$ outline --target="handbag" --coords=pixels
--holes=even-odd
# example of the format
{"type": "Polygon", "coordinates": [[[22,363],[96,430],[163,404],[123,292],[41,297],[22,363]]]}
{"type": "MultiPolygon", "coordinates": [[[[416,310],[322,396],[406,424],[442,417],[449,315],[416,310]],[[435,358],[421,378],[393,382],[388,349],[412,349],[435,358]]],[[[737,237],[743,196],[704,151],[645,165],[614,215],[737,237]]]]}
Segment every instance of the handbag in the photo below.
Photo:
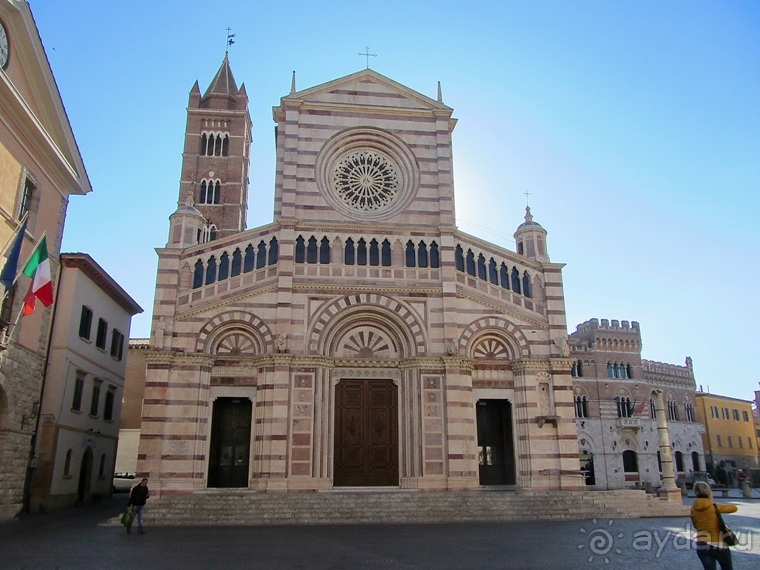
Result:
{"type": "Polygon", "coordinates": [[[716,513],[721,533],[721,537],[724,543],[728,546],[734,546],[739,542],[736,535],[725,523],[718,507],[714,502],[714,506],[716,513]]]}
{"type": "Polygon", "coordinates": [[[127,508],[127,509],[122,516],[120,521],[123,526],[128,527],[131,525],[132,519],[132,512],[131,508],[127,508]]]}

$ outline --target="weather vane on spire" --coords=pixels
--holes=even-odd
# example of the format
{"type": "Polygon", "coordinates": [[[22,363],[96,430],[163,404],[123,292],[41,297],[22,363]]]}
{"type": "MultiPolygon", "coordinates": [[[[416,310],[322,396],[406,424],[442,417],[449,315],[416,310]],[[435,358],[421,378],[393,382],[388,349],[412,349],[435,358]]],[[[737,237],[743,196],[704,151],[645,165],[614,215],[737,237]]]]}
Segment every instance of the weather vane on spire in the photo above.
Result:
{"type": "Polygon", "coordinates": [[[369,69],[369,57],[377,57],[377,54],[370,54],[369,52],[369,48],[367,45],[365,48],[365,53],[359,52],[357,55],[366,57],[366,68],[369,69]]]}
{"type": "Polygon", "coordinates": [[[226,29],[227,33],[226,42],[226,49],[225,53],[228,53],[229,49],[229,47],[235,43],[235,34],[231,34],[231,29],[232,28],[228,27],[226,29]]]}

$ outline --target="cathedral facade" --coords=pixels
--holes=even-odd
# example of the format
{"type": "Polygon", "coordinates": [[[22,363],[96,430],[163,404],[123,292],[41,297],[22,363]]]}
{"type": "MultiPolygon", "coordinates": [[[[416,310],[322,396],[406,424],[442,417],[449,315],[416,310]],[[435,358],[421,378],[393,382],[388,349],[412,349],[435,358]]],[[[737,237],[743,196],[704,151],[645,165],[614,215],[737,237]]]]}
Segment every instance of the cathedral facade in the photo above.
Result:
{"type": "Polygon", "coordinates": [[[196,83],[190,93],[178,208],[171,216],[168,243],[160,249],[150,349],[146,353],[146,380],[137,468],[158,494],[194,492],[210,488],[240,488],[264,491],[322,490],[349,487],[455,490],[502,484],[528,490],[583,489],[579,463],[571,370],[560,264],[549,262],[545,230],[532,219],[529,208],[515,234],[516,253],[459,231],[455,225],[452,138],[456,120],[440,96],[431,99],[369,69],[301,91],[293,88],[273,110],[277,153],[273,223],[246,230],[251,123],[245,86],[238,88],[226,58],[204,94],[196,83]]]}

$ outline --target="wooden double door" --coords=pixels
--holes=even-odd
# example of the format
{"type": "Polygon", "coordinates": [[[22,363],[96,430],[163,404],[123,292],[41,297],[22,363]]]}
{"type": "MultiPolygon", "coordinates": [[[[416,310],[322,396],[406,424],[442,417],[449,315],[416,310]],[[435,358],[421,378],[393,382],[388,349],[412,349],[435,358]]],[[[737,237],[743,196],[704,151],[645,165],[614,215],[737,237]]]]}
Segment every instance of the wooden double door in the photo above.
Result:
{"type": "Polygon", "coordinates": [[[398,462],[398,401],[397,388],[392,380],[340,380],[335,389],[335,419],[334,486],[395,486],[399,485],[398,462]]]}

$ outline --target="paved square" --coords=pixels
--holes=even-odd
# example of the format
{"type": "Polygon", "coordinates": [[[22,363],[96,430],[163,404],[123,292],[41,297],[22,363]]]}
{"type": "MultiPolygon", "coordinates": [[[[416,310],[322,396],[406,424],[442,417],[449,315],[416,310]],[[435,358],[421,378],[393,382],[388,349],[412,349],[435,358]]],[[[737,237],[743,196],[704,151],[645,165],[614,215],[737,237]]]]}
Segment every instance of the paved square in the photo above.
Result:
{"type": "MultiPolygon", "coordinates": [[[[653,565],[675,568],[700,568],[689,538],[688,519],[652,519],[470,524],[257,527],[159,527],[150,525],[150,511],[146,511],[146,536],[126,535],[124,529],[110,521],[122,510],[127,497],[117,496],[101,505],[26,516],[17,521],[0,524],[0,569],[107,568],[175,569],[216,568],[299,569],[370,569],[393,568],[407,569],[604,568],[640,568],[653,565]]],[[[760,568],[760,501],[731,500],[740,506],[738,514],[726,516],[729,525],[740,533],[743,544],[732,551],[736,569],[760,568]]]]}

